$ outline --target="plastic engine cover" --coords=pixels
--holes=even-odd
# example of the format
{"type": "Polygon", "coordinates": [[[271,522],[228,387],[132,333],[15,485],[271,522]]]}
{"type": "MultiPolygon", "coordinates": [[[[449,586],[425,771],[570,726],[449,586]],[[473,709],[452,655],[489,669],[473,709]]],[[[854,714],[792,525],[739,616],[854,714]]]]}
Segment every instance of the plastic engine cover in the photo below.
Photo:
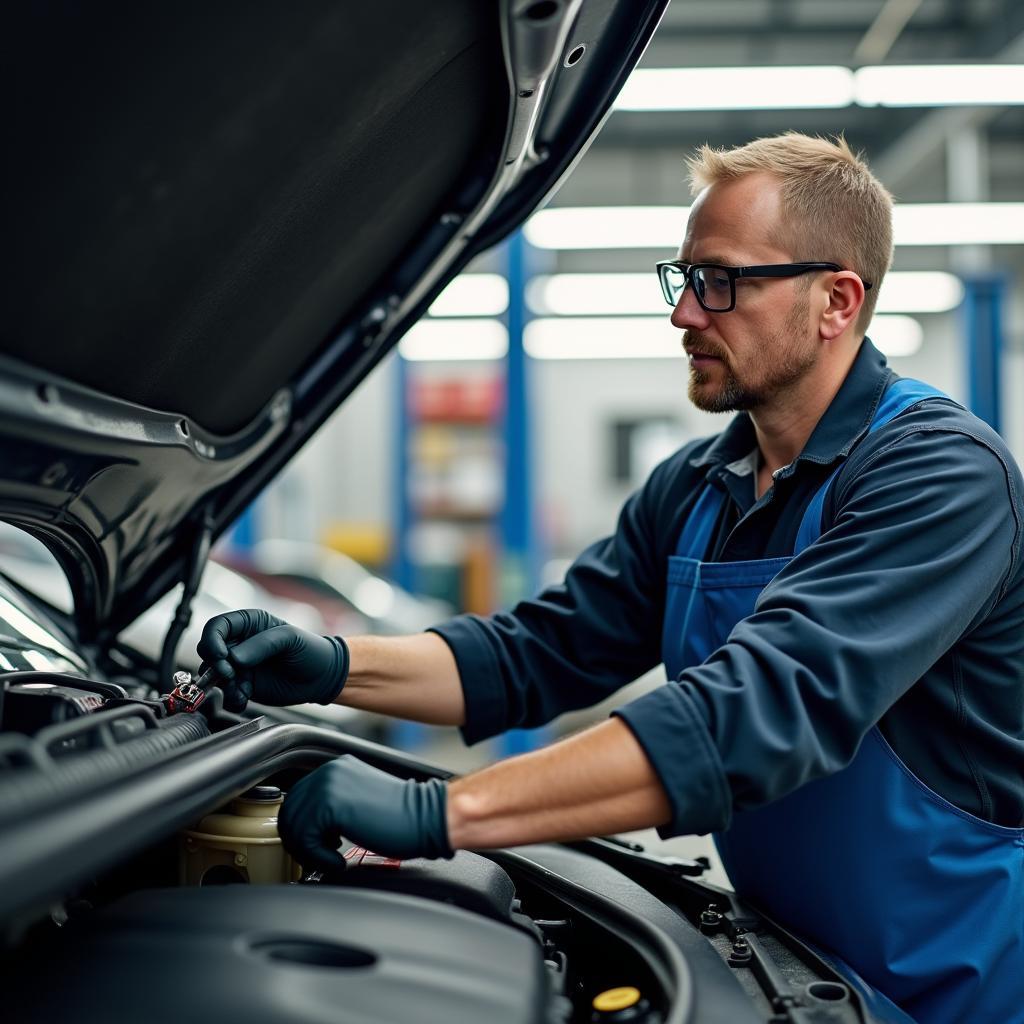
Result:
{"type": "Polygon", "coordinates": [[[353,848],[346,853],[347,869],[325,876],[324,883],[356,888],[356,887],[403,893],[452,904],[506,923],[515,923],[513,904],[516,895],[515,888],[508,874],[499,866],[479,855],[466,851],[457,851],[451,860],[414,859],[399,861],[375,855],[360,848],[353,848]]]}
{"type": "Polygon", "coordinates": [[[489,1024],[534,1024],[543,1020],[548,989],[540,946],[525,933],[471,912],[409,896],[361,889],[286,885],[261,887],[238,886],[177,890],[151,890],[132,894],[78,927],[66,929],[51,948],[6,967],[2,981],[6,1019],[25,1021],[75,1020],[79,1024],[146,1020],[147,1024],[238,1021],[247,1024],[299,1024],[330,1021],[345,1024],[391,1021],[424,1024],[483,1021],[489,1024]]]}

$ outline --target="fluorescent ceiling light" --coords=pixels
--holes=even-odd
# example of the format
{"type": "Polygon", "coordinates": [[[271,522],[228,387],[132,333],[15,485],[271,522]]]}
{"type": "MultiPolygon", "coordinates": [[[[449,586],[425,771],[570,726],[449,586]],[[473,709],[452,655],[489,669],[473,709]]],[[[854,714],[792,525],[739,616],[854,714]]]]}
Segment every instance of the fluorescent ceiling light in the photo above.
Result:
{"type": "Polygon", "coordinates": [[[662,358],[684,360],[681,344],[681,331],[673,328],[666,317],[605,318],[599,317],[579,317],[575,318],[540,318],[527,323],[524,332],[524,348],[528,355],[540,360],[591,359],[623,359],[662,358]]]}
{"type": "Polygon", "coordinates": [[[906,357],[914,354],[920,349],[923,339],[923,330],[920,323],[912,317],[903,315],[880,315],[873,318],[866,333],[873,343],[888,357],[906,357]]]}
{"type": "Polygon", "coordinates": [[[877,313],[939,313],[955,309],[963,299],[964,289],[960,280],[952,273],[933,271],[890,271],[883,280],[876,307],[877,313]]]}
{"type": "MultiPolygon", "coordinates": [[[[523,335],[523,345],[527,354],[537,359],[683,359],[682,332],[674,329],[665,316],[566,316],[562,317],[544,317],[529,322],[523,335]]],[[[895,357],[911,355],[920,349],[924,336],[923,328],[913,316],[874,316],[867,333],[873,343],[887,355],[895,357]]]]}
{"type": "Polygon", "coordinates": [[[855,71],[843,66],[801,66],[646,68],[633,71],[615,103],[615,110],[634,111],[731,110],[839,108],[852,105],[879,106],[1014,105],[1024,103],[1024,64],[886,65],[863,67],[855,71]]]}
{"type": "Polygon", "coordinates": [[[727,67],[638,69],[630,75],[615,103],[616,110],[711,110],[809,108],[842,108],[854,103],[854,76],[850,69],[840,66],[762,67],[727,67]]]}
{"type": "Polygon", "coordinates": [[[524,229],[525,237],[530,244],[542,249],[590,249],[655,248],[672,251],[678,247],[685,231],[689,207],[679,206],[631,206],[627,207],[562,207],[543,210],[533,215],[527,222],[524,229]]]}
{"type": "Polygon", "coordinates": [[[1024,65],[977,65],[874,66],[861,68],[855,73],[856,101],[863,106],[889,106],[1014,105],[1024,103],[1024,65]]]}
{"type": "Polygon", "coordinates": [[[635,314],[652,315],[662,313],[667,317],[670,311],[661,293],[652,265],[650,273],[577,273],[540,276],[531,279],[526,290],[526,304],[534,314],[564,316],[625,315],[635,314]]]}
{"type": "MultiPolygon", "coordinates": [[[[665,317],[567,317],[563,318],[540,318],[527,323],[524,334],[524,348],[531,357],[541,360],[622,359],[645,359],[654,358],[684,360],[681,344],[681,331],[673,328],[665,317]]],[[[868,333],[875,345],[888,356],[899,357],[911,355],[918,351],[923,339],[923,331],[919,322],[912,317],[900,315],[881,315],[873,318],[868,333]]]]}
{"type": "Polygon", "coordinates": [[[894,209],[894,237],[897,245],[1017,244],[1024,242],[1024,202],[1012,203],[967,203],[899,204],[894,209]]]}
{"type": "MultiPolygon", "coordinates": [[[[647,273],[573,273],[539,276],[530,280],[526,292],[526,303],[532,313],[542,316],[582,316],[669,315],[670,311],[662,296],[653,269],[647,273]]],[[[955,275],[945,272],[894,272],[885,275],[876,309],[881,313],[939,313],[955,308],[963,299],[963,286],[955,275]]]]}
{"type": "MultiPolygon", "coordinates": [[[[524,228],[526,240],[537,248],[566,250],[587,249],[657,249],[663,252],[675,252],[684,236],[689,209],[683,206],[562,207],[543,210],[533,215],[524,228]]],[[[1024,244],[1024,203],[940,203],[936,204],[898,204],[894,210],[894,236],[896,245],[1024,244]]]]}
{"type": "Polygon", "coordinates": [[[508,283],[503,275],[490,273],[464,274],[453,279],[429,307],[429,315],[439,317],[471,316],[478,317],[499,316],[508,308],[508,283]]]}
{"type": "Polygon", "coordinates": [[[458,319],[442,320],[422,320],[411,328],[399,344],[400,353],[404,358],[414,361],[498,360],[506,357],[508,346],[507,330],[500,321],[489,319],[458,319]]]}

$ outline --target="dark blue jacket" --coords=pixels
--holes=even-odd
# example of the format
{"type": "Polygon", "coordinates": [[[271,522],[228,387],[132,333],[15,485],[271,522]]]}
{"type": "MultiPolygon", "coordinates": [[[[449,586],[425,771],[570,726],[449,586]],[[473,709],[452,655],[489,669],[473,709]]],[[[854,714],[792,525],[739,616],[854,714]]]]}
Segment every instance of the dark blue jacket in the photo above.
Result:
{"type": "Polygon", "coordinates": [[[1021,560],[1024,481],[1003,440],[981,420],[948,402],[927,401],[868,437],[864,433],[892,372],[867,339],[843,385],[797,460],[776,474],[773,488],[755,502],[754,476],[744,458],[757,446],[749,416],[740,413],[717,437],[693,442],[662,463],[623,508],[615,534],[590,546],[570,568],[564,582],[502,614],[458,617],[436,628],[455,654],[467,704],[465,738],[472,743],[510,728],[543,724],[563,712],[592,705],[659,663],[668,558],[705,479],[729,494],[706,560],[737,561],[790,555],[804,508],[838,462],[845,462],[823,510],[823,536],[768,584],[756,610],[707,661],[616,712],[638,736],[669,796],[674,814],[663,834],[701,833],[727,828],[732,812],[764,804],[849,763],[865,735],[875,723],[912,772],[949,802],[986,820],[1009,826],[1024,825],[1024,571],[1021,560]]]}

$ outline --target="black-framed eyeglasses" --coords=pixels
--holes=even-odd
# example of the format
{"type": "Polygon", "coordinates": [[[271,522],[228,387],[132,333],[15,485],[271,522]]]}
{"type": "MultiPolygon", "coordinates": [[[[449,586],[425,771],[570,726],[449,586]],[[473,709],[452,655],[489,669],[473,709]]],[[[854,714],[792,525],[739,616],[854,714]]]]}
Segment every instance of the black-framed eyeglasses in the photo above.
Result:
{"type": "MultiPolygon", "coordinates": [[[[728,312],[734,310],[736,301],[736,278],[788,278],[815,271],[840,271],[845,268],[830,262],[807,262],[737,267],[708,263],[689,264],[678,260],[664,260],[655,265],[664,298],[674,309],[689,282],[701,307],[707,312],[728,312]]],[[[870,289],[872,284],[864,282],[865,289],[870,289]]]]}

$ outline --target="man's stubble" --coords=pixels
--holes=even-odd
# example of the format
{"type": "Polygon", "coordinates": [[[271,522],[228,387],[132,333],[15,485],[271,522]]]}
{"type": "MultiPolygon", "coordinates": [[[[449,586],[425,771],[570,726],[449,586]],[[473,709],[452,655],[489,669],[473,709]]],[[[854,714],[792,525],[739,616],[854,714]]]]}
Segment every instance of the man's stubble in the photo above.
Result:
{"type": "Polygon", "coordinates": [[[772,401],[799,382],[816,364],[819,354],[818,346],[804,336],[809,303],[806,297],[797,302],[783,327],[773,335],[766,338],[762,350],[765,356],[760,374],[752,369],[745,369],[742,376],[735,371],[727,355],[719,345],[692,331],[686,332],[686,340],[702,351],[722,358],[726,380],[713,392],[705,391],[712,375],[691,367],[687,397],[701,411],[715,413],[757,409],[772,401]]]}

